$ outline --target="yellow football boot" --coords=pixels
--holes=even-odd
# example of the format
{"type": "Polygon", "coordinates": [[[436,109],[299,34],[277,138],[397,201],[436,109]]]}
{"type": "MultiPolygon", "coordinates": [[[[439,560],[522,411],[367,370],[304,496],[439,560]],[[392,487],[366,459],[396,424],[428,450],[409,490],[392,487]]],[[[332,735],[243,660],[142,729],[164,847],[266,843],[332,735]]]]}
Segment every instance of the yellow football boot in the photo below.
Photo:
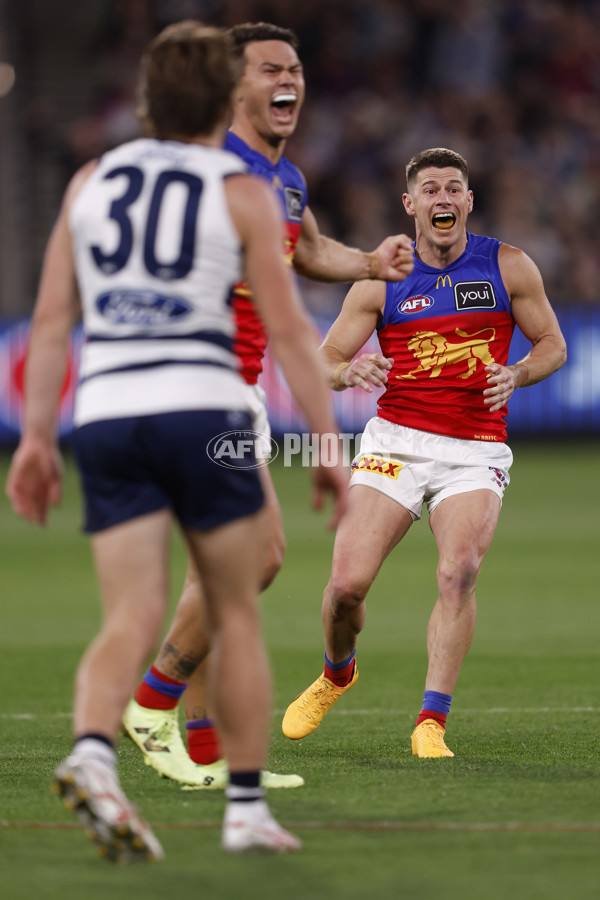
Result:
{"type": "Polygon", "coordinates": [[[454,753],[446,746],[444,739],[444,730],[434,719],[424,719],[414,730],[411,737],[412,755],[424,758],[454,757],[454,753]]]}
{"type": "Polygon", "coordinates": [[[354,685],[358,678],[358,669],[355,663],[352,679],[345,687],[339,687],[322,675],[290,704],[287,709],[282,722],[282,730],[285,736],[294,740],[302,739],[315,731],[326,714],[342,695],[354,685]]]}
{"type": "MultiPolygon", "coordinates": [[[[140,706],[135,700],[131,699],[123,715],[123,726],[126,733],[140,750],[147,765],[155,769],[161,776],[180,782],[185,789],[206,790],[224,789],[229,781],[229,774],[226,762],[222,759],[207,765],[196,764],[190,758],[183,742],[179,728],[179,717],[177,708],[164,710],[156,710],[140,706]]],[[[296,788],[304,785],[304,780],[300,775],[276,773],[264,770],[261,773],[261,785],[267,789],[296,788]]]]}

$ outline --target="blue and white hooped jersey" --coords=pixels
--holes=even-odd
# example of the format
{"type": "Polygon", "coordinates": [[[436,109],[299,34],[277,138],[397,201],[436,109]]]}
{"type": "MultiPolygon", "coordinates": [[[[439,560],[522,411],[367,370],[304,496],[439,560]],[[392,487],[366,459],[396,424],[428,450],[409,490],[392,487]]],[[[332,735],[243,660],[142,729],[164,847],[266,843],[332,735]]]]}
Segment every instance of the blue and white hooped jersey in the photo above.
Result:
{"type": "Polygon", "coordinates": [[[75,411],[75,425],[106,419],[192,409],[245,410],[244,388],[233,349],[234,324],[231,303],[232,290],[242,273],[241,245],[227,208],[223,181],[227,176],[247,171],[245,164],[231,153],[205,146],[144,138],[129,142],[104,155],[74,201],[69,218],[82,305],[85,336],[75,411]]]}

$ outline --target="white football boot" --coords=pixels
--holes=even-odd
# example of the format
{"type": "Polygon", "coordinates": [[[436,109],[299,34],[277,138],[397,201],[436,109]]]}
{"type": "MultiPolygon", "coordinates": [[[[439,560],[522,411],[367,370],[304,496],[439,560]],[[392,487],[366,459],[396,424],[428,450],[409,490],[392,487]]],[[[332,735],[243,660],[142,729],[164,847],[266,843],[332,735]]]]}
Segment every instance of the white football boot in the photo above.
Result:
{"type": "Polygon", "coordinates": [[[279,824],[273,817],[265,801],[259,800],[250,802],[229,801],[226,808],[222,836],[222,848],[231,854],[246,853],[291,853],[301,849],[301,841],[283,828],[279,824]]]}
{"type": "Polygon", "coordinates": [[[75,813],[90,840],[96,845],[100,854],[110,861],[127,863],[164,859],[164,851],[148,825],[139,816],[136,810],[122,792],[115,769],[110,765],[90,757],[78,757],[74,754],[65,759],[55,770],[52,788],[61,798],[65,808],[75,813]]]}

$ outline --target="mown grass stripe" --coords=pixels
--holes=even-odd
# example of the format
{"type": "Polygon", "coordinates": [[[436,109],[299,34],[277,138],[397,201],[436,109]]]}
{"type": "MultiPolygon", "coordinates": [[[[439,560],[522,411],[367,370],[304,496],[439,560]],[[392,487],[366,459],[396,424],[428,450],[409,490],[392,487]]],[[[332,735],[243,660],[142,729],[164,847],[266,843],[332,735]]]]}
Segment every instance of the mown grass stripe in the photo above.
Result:
{"type": "MultiPolygon", "coordinates": [[[[566,714],[600,713],[600,707],[586,706],[576,706],[574,707],[510,707],[476,708],[457,708],[454,712],[458,715],[513,714],[517,715],[528,714],[545,714],[549,715],[566,714]]],[[[353,709],[347,710],[338,708],[331,710],[331,715],[342,716],[357,716],[380,715],[391,716],[414,715],[416,710],[393,709],[389,708],[353,709]]],[[[72,712],[57,712],[48,714],[22,713],[0,713],[0,719],[31,720],[46,718],[72,718],[72,712]]],[[[274,710],[274,716],[284,715],[285,710],[274,710]]]]}

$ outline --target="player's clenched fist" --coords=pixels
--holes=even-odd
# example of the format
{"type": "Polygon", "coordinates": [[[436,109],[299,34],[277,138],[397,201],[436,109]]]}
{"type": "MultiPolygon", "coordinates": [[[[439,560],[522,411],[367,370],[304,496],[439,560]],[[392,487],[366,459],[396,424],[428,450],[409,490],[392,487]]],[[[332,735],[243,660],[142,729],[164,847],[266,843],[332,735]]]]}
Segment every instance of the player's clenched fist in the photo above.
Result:
{"type": "Polygon", "coordinates": [[[370,278],[388,281],[400,281],[406,278],[412,271],[414,263],[413,241],[406,235],[402,234],[387,237],[370,255],[370,278]]]}

